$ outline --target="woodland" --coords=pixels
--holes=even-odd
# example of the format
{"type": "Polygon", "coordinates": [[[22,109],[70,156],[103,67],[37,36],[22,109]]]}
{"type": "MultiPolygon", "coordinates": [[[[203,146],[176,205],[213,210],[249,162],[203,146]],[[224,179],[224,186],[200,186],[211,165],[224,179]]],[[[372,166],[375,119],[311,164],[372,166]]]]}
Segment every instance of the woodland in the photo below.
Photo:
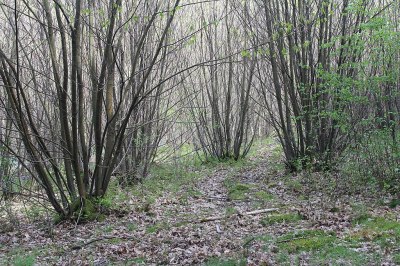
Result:
{"type": "Polygon", "coordinates": [[[0,0],[0,265],[34,266],[41,265],[400,265],[400,0],[19,0],[0,0]]]}

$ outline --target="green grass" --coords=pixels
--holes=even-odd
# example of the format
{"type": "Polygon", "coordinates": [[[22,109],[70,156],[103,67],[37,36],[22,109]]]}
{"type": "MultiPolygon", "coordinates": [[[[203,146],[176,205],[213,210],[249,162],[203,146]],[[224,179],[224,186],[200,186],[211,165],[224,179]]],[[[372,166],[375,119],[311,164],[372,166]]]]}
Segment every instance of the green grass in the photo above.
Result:
{"type": "Polygon", "coordinates": [[[176,165],[167,163],[162,165],[154,165],[150,171],[150,175],[139,184],[130,190],[131,195],[143,199],[145,205],[154,201],[165,193],[170,193],[175,195],[182,190],[186,191],[184,197],[201,196],[201,193],[193,188],[194,184],[205,174],[200,169],[196,169],[183,165],[176,165]]]}
{"type": "MultiPolygon", "coordinates": [[[[267,251],[271,245],[277,247],[276,250],[269,254],[276,265],[299,265],[301,260],[307,265],[353,265],[357,266],[370,265],[379,265],[382,259],[378,251],[371,250],[361,251],[356,250],[360,245],[353,246],[358,242],[336,237],[334,233],[326,232],[319,230],[306,230],[302,231],[290,232],[279,237],[275,237],[271,235],[248,237],[242,246],[247,249],[251,247],[254,241],[261,241],[265,243],[264,249],[267,251]],[[304,260],[304,254],[307,254],[305,262],[304,260]]],[[[400,257],[393,256],[392,260],[400,259],[400,257]]],[[[385,228],[394,228],[391,224],[385,228]]]]}
{"type": "Polygon", "coordinates": [[[368,263],[372,261],[377,262],[376,254],[367,254],[356,251],[346,246],[342,245],[333,244],[332,246],[327,246],[323,249],[317,252],[313,252],[310,265],[327,265],[329,262],[329,265],[351,265],[358,266],[369,265],[368,263]]]}
{"type": "Polygon", "coordinates": [[[288,177],[286,181],[285,180],[285,185],[290,189],[295,192],[300,192],[302,190],[303,186],[299,180],[291,178],[292,177],[288,177]]]}
{"type": "Polygon", "coordinates": [[[108,225],[104,228],[104,232],[109,233],[111,233],[113,230],[114,229],[112,225],[108,225]]]}
{"type": "Polygon", "coordinates": [[[392,259],[393,259],[393,262],[399,265],[400,265],[400,254],[395,254],[392,259]]]}
{"type": "Polygon", "coordinates": [[[237,210],[233,207],[227,207],[225,211],[226,216],[228,216],[228,217],[233,215],[237,213],[237,210]]]}
{"type": "Polygon", "coordinates": [[[350,234],[347,238],[349,241],[362,242],[369,242],[371,241],[377,244],[383,248],[387,248],[390,249],[400,245],[400,223],[393,220],[387,219],[383,217],[372,217],[363,219],[359,223],[360,229],[350,234]]]}
{"type": "Polygon", "coordinates": [[[17,266],[33,266],[35,264],[36,258],[35,256],[31,255],[26,256],[20,255],[19,255],[13,259],[12,265],[17,266]]]}
{"type": "Polygon", "coordinates": [[[129,261],[128,260],[126,265],[131,265],[129,264],[127,263],[130,262],[134,263],[134,265],[141,264],[146,264],[146,259],[144,258],[138,257],[140,258],[135,258],[129,261]]]}
{"type": "MultiPolygon", "coordinates": [[[[348,188],[354,192],[358,192],[367,189],[375,193],[382,190],[391,194],[396,195],[400,189],[398,178],[400,171],[399,165],[400,163],[400,151],[398,143],[393,142],[392,133],[390,129],[385,129],[373,130],[365,133],[356,147],[349,147],[344,154],[344,159],[340,166],[340,170],[347,184],[352,184],[348,188]]],[[[398,132],[396,138],[399,139],[400,135],[398,132]]]]}
{"type": "Polygon", "coordinates": [[[265,191],[259,191],[254,194],[256,198],[264,201],[270,201],[274,199],[274,196],[271,194],[265,191]]]}
{"type": "Polygon", "coordinates": [[[228,195],[229,199],[234,200],[242,200],[246,199],[247,193],[250,192],[251,186],[247,184],[238,183],[230,184],[228,183],[230,182],[226,182],[226,184],[228,191],[228,195]]]}
{"type": "Polygon", "coordinates": [[[302,220],[302,217],[298,214],[289,213],[287,214],[282,214],[270,215],[262,219],[260,222],[263,226],[267,226],[275,224],[284,223],[293,223],[302,220]]]}
{"type": "Polygon", "coordinates": [[[168,229],[169,227],[169,225],[165,222],[161,222],[163,223],[157,223],[153,225],[147,227],[146,229],[146,233],[151,234],[153,234],[159,232],[161,230],[168,229]]]}
{"type": "Polygon", "coordinates": [[[0,258],[0,264],[3,265],[24,266],[31,266],[35,265],[37,256],[42,252],[39,249],[27,250],[20,248],[16,248],[11,250],[10,250],[6,256],[6,259],[9,261],[3,260],[3,262],[0,258]]]}
{"type": "Polygon", "coordinates": [[[286,250],[290,253],[293,253],[301,251],[310,251],[319,250],[323,248],[328,245],[332,244],[336,239],[336,237],[332,235],[319,230],[307,230],[303,231],[297,232],[287,234],[278,238],[277,240],[278,248],[286,250]]]}

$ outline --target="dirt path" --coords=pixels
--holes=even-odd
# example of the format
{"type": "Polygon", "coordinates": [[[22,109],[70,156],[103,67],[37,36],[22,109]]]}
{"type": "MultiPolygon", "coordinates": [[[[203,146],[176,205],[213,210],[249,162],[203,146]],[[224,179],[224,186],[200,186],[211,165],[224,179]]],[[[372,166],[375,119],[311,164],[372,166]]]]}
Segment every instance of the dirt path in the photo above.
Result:
{"type": "MultiPolygon", "coordinates": [[[[185,183],[175,191],[167,191],[158,196],[143,194],[130,195],[122,201],[127,211],[124,215],[111,215],[101,222],[93,222],[80,225],[66,223],[53,227],[42,222],[30,223],[22,223],[18,229],[0,235],[0,265],[35,265],[27,263],[17,264],[18,260],[25,261],[30,259],[37,265],[196,265],[200,264],[215,265],[319,265],[328,261],[335,261],[333,254],[341,259],[335,265],[396,265],[394,253],[400,240],[400,224],[394,223],[379,225],[388,227],[386,231],[381,231],[372,226],[356,227],[352,221],[361,215],[392,216],[393,220],[400,218],[398,209],[390,210],[384,207],[364,210],[358,214],[348,201],[346,196],[334,196],[338,186],[323,190],[323,184],[314,184],[304,183],[305,179],[300,176],[285,175],[275,158],[269,153],[260,152],[257,156],[240,165],[220,164],[213,168],[195,182],[185,183]],[[239,214],[267,208],[279,208],[278,212],[243,216],[239,214]],[[394,243],[381,245],[379,236],[392,239],[394,243]],[[201,222],[202,219],[211,216],[223,216],[215,221],[201,222]]],[[[361,204],[363,199],[352,198],[361,204]]]]}

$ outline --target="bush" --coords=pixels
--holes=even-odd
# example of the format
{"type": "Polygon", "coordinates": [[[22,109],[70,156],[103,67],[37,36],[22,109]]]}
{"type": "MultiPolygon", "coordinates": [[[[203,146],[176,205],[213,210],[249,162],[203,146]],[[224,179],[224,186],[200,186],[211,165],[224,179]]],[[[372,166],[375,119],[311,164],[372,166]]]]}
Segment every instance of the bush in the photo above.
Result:
{"type": "Polygon", "coordinates": [[[362,183],[376,184],[382,190],[388,191],[393,194],[400,192],[400,181],[398,177],[400,176],[400,148],[398,143],[393,138],[389,130],[382,129],[384,130],[376,130],[364,135],[363,139],[354,147],[348,150],[342,169],[344,176],[348,176],[362,183]]]}

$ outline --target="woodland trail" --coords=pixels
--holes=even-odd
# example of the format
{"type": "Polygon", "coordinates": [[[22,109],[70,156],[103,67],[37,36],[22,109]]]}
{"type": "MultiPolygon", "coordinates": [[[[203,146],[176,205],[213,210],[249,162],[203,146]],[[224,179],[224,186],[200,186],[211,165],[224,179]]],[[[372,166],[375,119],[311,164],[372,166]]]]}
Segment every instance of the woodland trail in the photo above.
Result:
{"type": "MultiPolygon", "coordinates": [[[[271,146],[239,165],[227,163],[219,164],[191,179],[192,171],[188,169],[189,180],[161,193],[150,192],[149,188],[138,188],[136,193],[127,193],[124,198],[119,199],[122,211],[114,212],[103,221],[81,224],[65,223],[55,226],[39,221],[22,223],[17,230],[1,233],[0,238],[0,262],[11,265],[22,254],[34,257],[36,265],[225,265],[316,265],[327,262],[336,265],[396,265],[394,256],[400,236],[400,224],[394,222],[387,225],[387,233],[372,226],[366,228],[355,225],[354,220],[366,215],[385,217],[399,220],[399,208],[376,207],[369,198],[360,196],[350,197],[338,192],[346,186],[333,177],[329,182],[325,179],[324,183],[312,182],[312,176],[307,177],[285,173],[278,156],[272,151],[277,147],[271,146]],[[395,242],[384,245],[374,240],[386,234],[395,242]],[[278,211],[246,215],[242,213],[278,207],[278,211]],[[217,219],[204,222],[207,217],[217,217],[217,219]]],[[[172,185],[173,181],[166,179],[160,186],[172,185]]]]}

